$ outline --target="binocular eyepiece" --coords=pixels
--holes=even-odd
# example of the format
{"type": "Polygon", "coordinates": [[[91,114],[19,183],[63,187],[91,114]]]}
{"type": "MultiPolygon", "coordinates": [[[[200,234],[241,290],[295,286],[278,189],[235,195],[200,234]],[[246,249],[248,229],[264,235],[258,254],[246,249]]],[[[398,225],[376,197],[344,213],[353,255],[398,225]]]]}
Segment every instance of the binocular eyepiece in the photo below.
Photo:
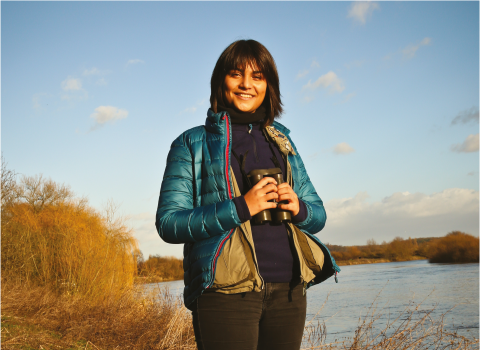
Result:
{"type": "MultiPolygon", "coordinates": [[[[253,219],[256,224],[263,224],[266,222],[272,222],[276,224],[280,224],[284,222],[291,222],[291,212],[277,208],[278,209],[265,210],[258,213],[254,215],[253,219]]],[[[271,168],[269,169],[258,169],[250,171],[247,176],[248,176],[251,185],[253,186],[265,177],[271,177],[275,179],[278,185],[285,182],[283,178],[282,172],[280,168],[271,168]]],[[[276,203],[279,204],[288,204],[288,200],[276,203]]],[[[271,202],[276,202],[275,198],[274,200],[271,202]]]]}

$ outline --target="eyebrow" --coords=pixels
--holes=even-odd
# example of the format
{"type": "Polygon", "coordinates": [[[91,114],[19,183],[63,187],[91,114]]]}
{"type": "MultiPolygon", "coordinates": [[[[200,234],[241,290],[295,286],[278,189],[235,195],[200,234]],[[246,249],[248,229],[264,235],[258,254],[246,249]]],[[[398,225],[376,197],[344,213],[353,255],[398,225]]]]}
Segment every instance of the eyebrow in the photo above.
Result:
{"type": "MultiPolygon", "coordinates": [[[[245,72],[245,69],[235,68],[231,70],[238,71],[239,71],[243,73],[245,72]]],[[[255,71],[253,71],[252,74],[264,74],[259,70],[255,71]]]]}

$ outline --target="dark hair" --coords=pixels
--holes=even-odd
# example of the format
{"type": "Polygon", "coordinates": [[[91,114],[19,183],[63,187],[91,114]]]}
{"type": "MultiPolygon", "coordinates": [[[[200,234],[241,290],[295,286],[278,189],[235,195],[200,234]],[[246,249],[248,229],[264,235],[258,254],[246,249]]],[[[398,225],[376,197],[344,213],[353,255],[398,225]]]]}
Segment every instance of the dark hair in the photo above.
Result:
{"type": "Polygon", "coordinates": [[[265,126],[271,125],[274,119],[280,117],[283,110],[279,86],[279,78],[275,62],[269,51],[260,43],[254,40],[238,40],[229,45],[222,53],[217,61],[211,77],[211,92],[210,101],[212,110],[216,113],[218,112],[217,108],[219,103],[224,104],[223,95],[224,97],[224,80],[227,73],[234,69],[242,69],[251,64],[262,73],[267,82],[267,90],[265,98],[262,104],[266,109],[267,121],[266,119],[265,126]]]}

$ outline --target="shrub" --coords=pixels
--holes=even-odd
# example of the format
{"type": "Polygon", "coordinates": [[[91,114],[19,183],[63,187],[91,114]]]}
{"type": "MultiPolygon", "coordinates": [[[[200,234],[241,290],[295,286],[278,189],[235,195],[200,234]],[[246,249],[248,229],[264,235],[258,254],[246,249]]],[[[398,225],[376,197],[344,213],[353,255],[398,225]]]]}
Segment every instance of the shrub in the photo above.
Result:
{"type": "Polygon", "coordinates": [[[479,238],[459,231],[452,231],[444,237],[434,241],[431,245],[429,255],[429,261],[432,263],[466,263],[479,262],[479,238]]]}

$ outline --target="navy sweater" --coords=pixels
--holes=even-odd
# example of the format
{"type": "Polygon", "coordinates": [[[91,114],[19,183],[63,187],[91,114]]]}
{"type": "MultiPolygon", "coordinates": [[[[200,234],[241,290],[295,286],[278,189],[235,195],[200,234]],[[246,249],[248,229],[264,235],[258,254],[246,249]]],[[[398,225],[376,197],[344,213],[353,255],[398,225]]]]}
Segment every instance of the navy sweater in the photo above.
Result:
{"type": "MultiPolygon", "coordinates": [[[[251,222],[254,245],[260,272],[265,282],[289,282],[298,277],[299,273],[297,258],[293,255],[288,236],[286,224],[276,225],[272,223],[266,223],[262,225],[257,225],[251,222]]],[[[250,170],[272,168],[276,167],[272,159],[272,152],[268,142],[263,133],[260,122],[251,125],[239,124],[232,124],[232,149],[240,158],[248,151],[245,166],[245,173],[249,174],[250,170]]],[[[243,195],[250,189],[245,185],[238,161],[232,156],[231,165],[242,196],[234,199],[239,218],[243,222],[252,219],[243,195]]],[[[305,204],[299,199],[300,211],[297,215],[292,217],[292,223],[304,221],[307,217],[307,210],[305,204]]],[[[280,163],[284,178],[286,173],[285,163],[278,148],[274,145],[273,147],[276,157],[280,163]]]]}

